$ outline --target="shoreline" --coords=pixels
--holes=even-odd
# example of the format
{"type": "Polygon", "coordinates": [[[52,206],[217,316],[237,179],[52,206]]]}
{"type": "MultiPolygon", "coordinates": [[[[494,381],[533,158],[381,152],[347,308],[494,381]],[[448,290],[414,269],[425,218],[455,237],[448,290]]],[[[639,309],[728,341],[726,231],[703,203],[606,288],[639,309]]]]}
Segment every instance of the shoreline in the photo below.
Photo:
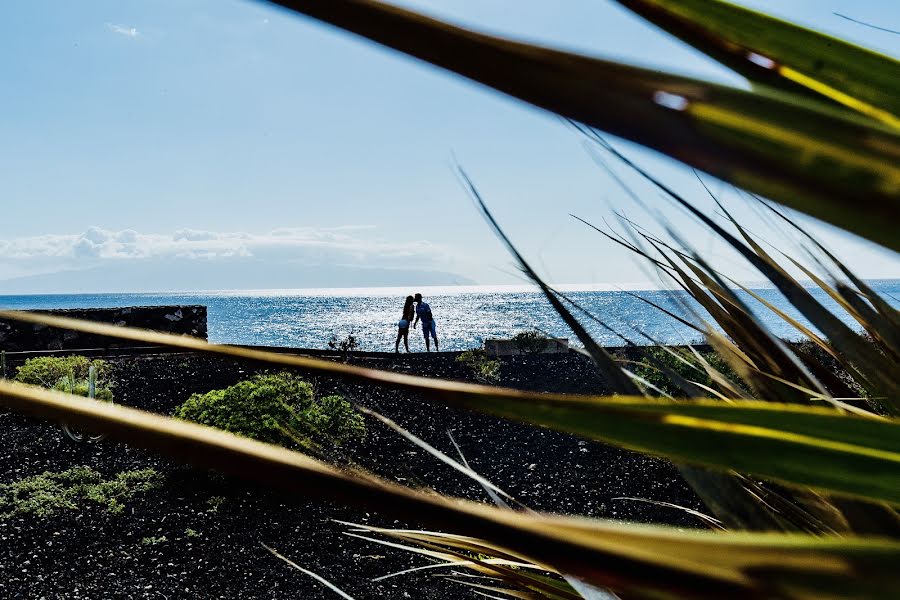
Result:
{"type": "MultiPolygon", "coordinates": [[[[43,356],[62,356],[73,354],[101,358],[118,358],[181,354],[188,355],[203,354],[197,352],[161,346],[137,346],[129,347],[79,348],[56,350],[3,351],[9,364],[23,362],[28,359],[43,356]]],[[[342,357],[341,353],[330,349],[282,346],[249,345],[241,344],[212,344],[210,345],[244,348],[283,354],[291,354],[338,360],[342,357]]],[[[467,350],[428,351],[423,351],[402,352],[397,353],[390,351],[353,351],[351,355],[353,359],[381,359],[386,360],[399,357],[433,356],[449,358],[454,358],[467,350]]],[[[684,348],[691,347],[703,352],[712,350],[711,345],[704,343],[692,344],[655,344],[637,345],[638,348],[684,348]]],[[[601,345],[603,349],[611,353],[628,353],[635,347],[619,345],[615,346],[601,345]]],[[[568,352],[561,355],[583,355],[582,349],[570,346],[568,352]]],[[[539,357],[553,355],[540,353],[532,355],[513,355],[539,357]]],[[[791,340],[781,340],[787,343],[795,343],[791,340]]]]}

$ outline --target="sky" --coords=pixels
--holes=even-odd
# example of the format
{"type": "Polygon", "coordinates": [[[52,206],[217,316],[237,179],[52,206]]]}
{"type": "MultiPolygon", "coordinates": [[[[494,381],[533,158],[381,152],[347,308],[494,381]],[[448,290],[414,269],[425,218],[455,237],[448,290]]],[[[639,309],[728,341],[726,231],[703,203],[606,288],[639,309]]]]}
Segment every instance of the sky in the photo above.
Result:
{"type": "MultiPolygon", "coordinates": [[[[571,217],[571,213],[601,225],[614,208],[657,230],[651,215],[641,213],[593,161],[580,136],[554,116],[354,36],[258,2],[208,0],[85,0],[77,3],[37,0],[4,4],[0,11],[0,288],[0,294],[476,284],[501,284],[521,281],[509,257],[482,220],[457,178],[453,164],[462,164],[511,238],[551,282],[650,285],[656,280],[627,254],[571,217]]],[[[396,3],[490,33],[741,86],[746,82],[682,43],[606,0],[408,0],[396,3]]],[[[742,3],[851,40],[895,57],[900,56],[900,35],[877,31],[836,16],[833,12],[900,30],[900,6],[893,0],[747,0],[742,3]]],[[[802,222],[865,278],[900,278],[898,256],[806,218],[802,222]]],[[[726,272],[745,282],[761,279],[728,250],[649,189],[631,181],[644,199],[662,208],[682,237],[726,272]]],[[[626,153],[702,206],[710,203],[691,172],[670,160],[629,143],[617,142],[626,153]]],[[[780,249],[795,250],[795,239],[768,224],[727,185],[707,177],[710,185],[747,226],[780,249]]]]}

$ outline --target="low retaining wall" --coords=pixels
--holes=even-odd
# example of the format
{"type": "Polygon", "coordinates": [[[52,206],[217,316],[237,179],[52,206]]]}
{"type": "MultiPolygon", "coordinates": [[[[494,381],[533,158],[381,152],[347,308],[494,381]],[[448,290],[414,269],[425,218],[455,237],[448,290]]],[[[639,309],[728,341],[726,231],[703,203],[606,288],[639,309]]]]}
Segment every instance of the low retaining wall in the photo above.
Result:
{"type": "MultiPolygon", "coordinates": [[[[82,309],[46,310],[33,311],[72,318],[90,320],[124,326],[155,330],[207,339],[207,308],[199,305],[82,309]]],[[[49,327],[43,325],[0,319],[0,350],[11,352],[53,350],[71,350],[92,348],[133,347],[142,345],[129,341],[49,327]]]]}
{"type": "Polygon", "coordinates": [[[544,340],[538,340],[537,343],[543,342],[543,347],[532,348],[530,352],[523,351],[518,342],[512,339],[488,339],[484,340],[484,350],[490,356],[510,356],[522,354],[564,354],[569,352],[568,338],[547,338],[544,340]]]}

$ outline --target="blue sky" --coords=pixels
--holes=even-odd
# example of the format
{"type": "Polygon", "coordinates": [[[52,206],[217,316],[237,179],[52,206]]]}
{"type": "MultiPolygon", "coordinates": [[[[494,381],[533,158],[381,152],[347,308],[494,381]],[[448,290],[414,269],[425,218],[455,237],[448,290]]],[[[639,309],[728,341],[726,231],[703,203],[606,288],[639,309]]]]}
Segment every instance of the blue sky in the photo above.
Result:
{"type": "MultiPolygon", "coordinates": [[[[342,32],[259,3],[210,1],[87,1],[75,3],[38,0],[5,4],[0,24],[0,198],[0,292],[137,291],[201,288],[313,287],[515,282],[510,262],[461,189],[450,165],[454,156],[466,168],[510,235],[552,281],[616,284],[649,281],[631,258],[568,217],[569,212],[600,222],[610,202],[649,224],[591,161],[578,136],[552,116],[342,32]]],[[[743,86],[741,78],[605,0],[408,0],[401,3],[481,30],[743,86]]],[[[745,4],[845,37],[897,57],[900,53],[900,36],[869,29],[834,16],[833,11],[900,30],[900,9],[892,0],[792,0],[788,2],[748,0],[745,4]]],[[[809,225],[866,277],[900,277],[897,257],[820,225],[809,225]]],[[[742,280],[756,277],[687,218],[666,211],[691,243],[742,280]]],[[[622,143],[633,156],[701,203],[705,201],[690,172],[652,153],[622,143]]],[[[788,250],[792,241],[770,230],[734,197],[731,206],[768,240],[788,250]]],[[[730,198],[727,187],[714,182],[713,189],[730,198]]]]}

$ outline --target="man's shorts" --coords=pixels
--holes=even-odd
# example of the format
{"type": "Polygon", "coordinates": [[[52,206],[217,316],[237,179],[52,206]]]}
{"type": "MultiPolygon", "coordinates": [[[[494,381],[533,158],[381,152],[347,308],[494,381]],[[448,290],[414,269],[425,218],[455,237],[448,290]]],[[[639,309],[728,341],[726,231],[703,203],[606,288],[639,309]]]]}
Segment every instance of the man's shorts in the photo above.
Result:
{"type": "Polygon", "coordinates": [[[430,336],[436,340],[436,322],[433,320],[429,322],[422,322],[422,330],[424,338],[426,339],[430,336]]]}

